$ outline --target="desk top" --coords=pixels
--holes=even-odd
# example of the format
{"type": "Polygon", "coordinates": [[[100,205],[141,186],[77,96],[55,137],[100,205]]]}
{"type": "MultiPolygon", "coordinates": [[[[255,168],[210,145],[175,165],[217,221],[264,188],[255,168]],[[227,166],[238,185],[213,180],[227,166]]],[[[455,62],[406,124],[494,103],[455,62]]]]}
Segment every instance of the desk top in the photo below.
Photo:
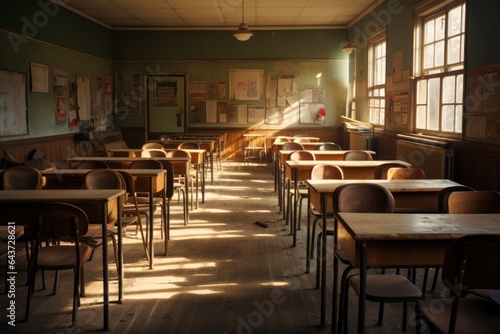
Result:
{"type": "MultiPolygon", "coordinates": [[[[65,176],[83,176],[94,169],[56,169],[52,170],[41,171],[41,174],[46,176],[50,175],[65,176]]],[[[166,173],[166,169],[110,169],[116,171],[125,171],[133,176],[142,177],[152,177],[159,176],[166,173]]]]}
{"type": "Polygon", "coordinates": [[[137,157],[73,157],[63,160],[69,162],[74,162],[93,161],[97,160],[109,163],[132,162],[143,159],[158,160],[167,160],[171,162],[186,162],[190,160],[188,157],[157,157],[153,158],[137,157]]]}
{"type": "MultiPolygon", "coordinates": [[[[343,155],[347,152],[352,151],[350,150],[306,150],[316,156],[317,155],[343,155]]],[[[280,155],[287,155],[295,151],[293,150],[279,150],[280,155]]],[[[367,150],[362,150],[369,153],[373,155],[377,153],[375,151],[367,150]]],[[[355,150],[358,151],[360,150],[355,150]]]]}
{"type": "Polygon", "coordinates": [[[453,240],[468,234],[500,234],[500,214],[436,214],[404,213],[400,214],[396,213],[341,213],[335,213],[339,221],[353,238],[358,241],[369,240],[453,240]]]}
{"type": "Polygon", "coordinates": [[[364,167],[373,168],[386,163],[399,163],[404,165],[411,166],[411,164],[404,161],[398,160],[363,160],[357,161],[333,160],[308,160],[294,161],[288,160],[285,164],[291,168],[310,168],[316,165],[321,164],[331,164],[336,165],[340,167],[364,167]]]}
{"type": "Polygon", "coordinates": [[[405,180],[401,179],[395,180],[382,180],[378,179],[372,180],[365,180],[347,179],[345,180],[306,180],[307,185],[315,192],[320,193],[333,193],[337,187],[345,184],[354,183],[373,183],[382,185],[392,192],[437,192],[444,188],[452,186],[460,186],[461,184],[455,182],[447,179],[417,179],[405,180]]]}
{"type": "Polygon", "coordinates": [[[62,201],[60,202],[97,202],[99,203],[108,202],[119,196],[124,194],[126,190],[116,189],[95,189],[91,190],[83,189],[72,189],[50,190],[47,189],[43,190],[0,190],[0,204],[11,203],[42,202],[62,201]]]}

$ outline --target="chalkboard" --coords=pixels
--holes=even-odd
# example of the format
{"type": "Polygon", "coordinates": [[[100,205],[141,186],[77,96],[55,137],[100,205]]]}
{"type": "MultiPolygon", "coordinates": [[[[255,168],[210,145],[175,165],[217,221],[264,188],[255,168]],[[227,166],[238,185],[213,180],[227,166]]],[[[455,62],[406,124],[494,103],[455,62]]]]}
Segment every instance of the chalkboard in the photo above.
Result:
{"type": "Polygon", "coordinates": [[[0,70],[0,136],[6,136],[23,135],[28,134],[27,109],[27,82],[25,73],[0,70]]]}

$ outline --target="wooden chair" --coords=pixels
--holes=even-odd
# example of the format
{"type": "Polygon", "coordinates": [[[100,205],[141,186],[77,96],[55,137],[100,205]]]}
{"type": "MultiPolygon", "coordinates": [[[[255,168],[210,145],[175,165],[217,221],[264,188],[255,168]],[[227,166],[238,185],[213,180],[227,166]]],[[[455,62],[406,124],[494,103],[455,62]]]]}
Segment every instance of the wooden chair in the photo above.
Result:
{"type": "Polygon", "coordinates": [[[404,179],[425,179],[425,173],[422,169],[414,167],[392,167],[387,170],[387,180],[404,179]]]}
{"type": "MultiPolygon", "coordinates": [[[[294,206],[297,206],[301,198],[307,198],[308,194],[307,195],[307,186],[303,182],[299,182],[298,187],[306,191],[298,192],[298,198],[293,197],[295,196],[294,189],[294,185],[290,183],[290,189],[288,189],[287,203],[287,207],[286,224],[288,224],[290,220],[289,219],[292,213],[292,207],[291,203],[293,198],[294,198],[294,206]]],[[[303,150],[296,150],[289,154],[287,160],[297,161],[304,160],[315,160],[315,156],[309,151],[303,150]]]]}
{"type": "Polygon", "coordinates": [[[493,190],[484,190],[480,191],[456,191],[451,193],[448,198],[448,210],[450,214],[469,213],[500,213],[500,192],[493,190]]]}
{"type": "Polygon", "coordinates": [[[358,160],[365,161],[369,161],[373,160],[372,155],[368,152],[360,150],[351,150],[344,153],[343,160],[350,161],[360,161],[358,160]]]}
{"type": "Polygon", "coordinates": [[[200,145],[198,143],[194,142],[186,142],[179,144],[177,148],[180,149],[200,149],[200,145]]]}
{"type": "MultiPolygon", "coordinates": [[[[344,178],[342,169],[336,165],[324,164],[318,164],[313,167],[311,171],[310,180],[334,179],[338,179],[340,180],[344,178]]],[[[314,251],[314,247],[316,235],[316,227],[317,223],[322,217],[322,213],[315,208],[311,205],[308,212],[309,215],[313,215],[314,219],[312,225],[312,231],[310,235],[310,239],[307,242],[307,249],[311,248],[310,249],[309,257],[305,260],[308,261],[313,258],[314,251]]],[[[307,232],[309,235],[310,227],[308,218],[308,223],[307,232]]],[[[317,238],[320,239],[322,235],[321,231],[317,238]]],[[[300,218],[300,211],[299,209],[299,220],[300,218]]],[[[307,264],[306,269],[310,266],[307,264]]]]}
{"type": "Polygon", "coordinates": [[[4,190],[35,190],[43,188],[43,178],[40,172],[36,169],[32,167],[18,166],[12,166],[4,170],[2,174],[2,182],[4,190]]]}
{"type": "Polygon", "coordinates": [[[295,142],[285,142],[282,147],[282,150],[304,150],[304,146],[302,144],[295,142]]]}
{"type": "MultiPolygon", "coordinates": [[[[378,213],[389,213],[393,212],[395,207],[394,198],[391,192],[381,185],[368,183],[354,183],[352,184],[345,184],[335,189],[333,196],[333,206],[336,212],[355,212],[378,213]]],[[[384,303],[388,302],[395,303],[403,303],[403,319],[402,330],[405,331],[407,326],[407,303],[420,301],[423,297],[422,292],[412,283],[406,277],[396,274],[368,274],[366,277],[366,300],[380,303],[378,321],[378,325],[382,325],[384,308],[384,303]]],[[[358,295],[360,288],[360,279],[359,274],[354,274],[348,277],[349,272],[352,270],[352,265],[347,258],[338,245],[334,245],[335,249],[335,256],[342,262],[348,266],[344,272],[341,279],[341,294],[339,306],[339,333],[343,330],[347,331],[348,297],[348,293],[349,285],[358,295]]]]}
{"type": "Polygon", "coordinates": [[[302,143],[308,143],[311,141],[307,138],[305,138],[297,137],[293,139],[293,142],[302,143]]]}
{"type": "Polygon", "coordinates": [[[317,146],[315,146],[314,150],[321,150],[319,151],[328,150],[342,150],[341,146],[337,144],[333,143],[325,143],[317,146]]]}
{"type": "Polygon", "coordinates": [[[80,237],[87,233],[89,223],[88,218],[84,211],[78,207],[67,203],[51,203],[39,207],[31,212],[25,223],[24,229],[26,238],[34,243],[29,263],[29,284],[27,296],[25,319],[27,321],[29,317],[31,296],[34,292],[35,278],[38,270],[47,271],[52,269],[56,272],[54,280],[53,294],[55,295],[58,277],[58,270],[74,270],[73,301],[72,324],[75,325],[77,308],[80,304],[78,286],[84,284],[84,265],[91,257],[91,247],[80,243],[80,237]],[[71,243],[61,243],[57,241],[71,241],[71,243]],[[52,242],[46,243],[46,239],[52,242]]]}
{"type": "Polygon", "coordinates": [[[443,266],[442,280],[451,295],[451,299],[427,300],[419,302],[416,307],[417,315],[417,333],[422,333],[421,319],[423,319],[432,333],[500,333],[500,305],[489,298],[480,298],[471,296],[463,297],[470,289],[487,290],[500,290],[500,266],[494,264],[491,258],[493,254],[500,254],[500,235],[468,235],[454,241],[446,250],[443,266]]]}
{"type": "Polygon", "coordinates": [[[150,148],[148,149],[143,149],[141,152],[141,157],[167,157],[166,151],[162,148],[160,149],[154,148],[150,148]]]}
{"type": "Polygon", "coordinates": [[[162,144],[158,142],[146,142],[148,143],[144,143],[141,148],[144,150],[147,149],[164,149],[163,144],[162,144]]]}
{"type": "Polygon", "coordinates": [[[377,179],[387,179],[387,173],[390,168],[408,168],[407,166],[399,163],[385,163],[376,167],[374,173],[374,178],[377,179]]]}
{"type": "MultiPolygon", "coordinates": [[[[177,187],[179,200],[182,189],[185,189],[185,183],[188,182],[191,190],[191,211],[193,208],[193,188],[195,176],[191,174],[191,170],[185,170],[185,168],[179,169],[174,166],[174,182],[178,183],[183,185],[183,187],[177,187]]],[[[190,153],[184,150],[175,149],[167,151],[167,157],[186,157],[191,158],[190,153]]],[[[189,222],[189,210],[187,198],[188,193],[183,193],[184,196],[183,201],[184,209],[187,215],[185,222],[189,222]]]]}
{"type": "MultiPolygon", "coordinates": [[[[146,205],[149,209],[149,202],[153,200],[153,207],[160,206],[161,210],[161,227],[163,228],[167,221],[167,208],[163,204],[163,200],[165,195],[164,190],[158,193],[154,194],[152,200],[149,196],[149,192],[145,190],[149,188],[149,181],[145,179],[138,179],[135,183],[136,195],[137,193],[136,199],[138,203],[141,207],[146,205]]],[[[144,159],[135,161],[130,164],[129,169],[164,169],[162,164],[160,161],[151,159],[144,159]]],[[[148,213],[153,216],[154,212],[153,212],[148,213]]],[[[166,152],[162,150],[163,153],[167,153],[166,152]]]]}

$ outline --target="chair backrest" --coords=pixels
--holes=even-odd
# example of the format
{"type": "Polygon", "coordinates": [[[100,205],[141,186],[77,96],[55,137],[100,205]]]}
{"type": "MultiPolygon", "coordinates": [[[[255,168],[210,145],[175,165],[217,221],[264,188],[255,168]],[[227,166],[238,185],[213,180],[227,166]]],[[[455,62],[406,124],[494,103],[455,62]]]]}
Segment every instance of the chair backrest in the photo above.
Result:
{"type": "Polygon", "coordinates": [[[314,166],[311,171],[311,176],[309,177],[313,180],[330,179],[342,179],[344,178],[342,169],[338,166],[336,165],[324,164],[320,164],[314,166]]]}
{"type": "Polygon", "coordinates": [[[441,213],[449,213],[448,203],[449,197],[453,192],[460,191],[475,191],[474,189],[466,186],[451,186],[449,187],[443,188],[438,194],[438,212],[441,213]]]}
{"type": "Polygon", "coordinates": [[[448,200],[448,210],[450,214],[467,213],[500,213],[500,192],[493,190],[484,190],[480,191],[455,191],[450,194],[448,200]]]}
{"type": "Polygon", "coordinates": [[[283,136],[279,136],[273,141],[276,143],[286,142],[290,142],[290,139],[287,137],[283,136]]]}
{"type": "Polygon", "coordinates": [[[296,161],[303,160],[315,160],[315,158],[314,154],[309,151],[303,150],[297,150],[292,152],[288,155],[287,161],[288,160],[296,161]]]}
{"type": "Polygon", "coordinates": [[[141,148],[144,150],[147,149],[164,149],[163,144],[162,144],[158,142],[146,142],[148,143],[144,143],[141,148]]]}
{"type": "Polygon", "coordinates": [[[131,163],[129,167],[131,169],[163,169],[163,166],[161,162],[157,160],[151,159],[143,159],[139,160],[136,160],[131,163]]]}
{"type": "Polygon", "coordinates": [[[57,240],[77,237],[87,233],[89,221],[86,213],[80,208],[74,205],[66,203],[56,202],[42,205],[36,208],[29,213],[24,226],[24,235],[27,240],[45,240],[50,239],[57,240]]]}
{"type": "Polygon", "coordinates": [[[394,212],[395,202],[392,193],[383,186],[378,184],[370,183],[352,183],[342,185],[336,188],[333,194],[333,206],[337,212],[377,213],[390,213],[394,212]]]}
{"type": "Polygon", "coordinates": [[[13,166],[4,170],[2,174],[2,182],[4,190],[37,190],[43,188],[43,178],[40,172],[36,169],[32,167],[18,166],[13,166]]]}
{"type": "MultiPolygon", "coordinates": [[[[168,157],[186,157],[191,158],[191,154],[188,151],[177,149],[166,150],[167,156],[168,157]]],[[[190,170],[186,170],[186,165],[184,164],[178,164],[174,163],[174,172],[176,176],[188,174],[190,170]]]]}
{"type": "Polygon", "coordinates": [[[167,156],[165,151],[163,148],[159,149],[151,148],[149,149],[145,149],[141,151],[141,157],[165,157],[167,156]]]}
{"type": "Polygon", "coordinates": [[[308,143],[311,141],[307,138],[305,138],[297,137],[293,139],[293,142],[302,143],[308,143]]]}
{"type": "MultiPolygon", "coordinates": [[[[121,174],[116,171],[109,169],[98,169],[87,172],[84,177],[83,185],[85,189],[121,189],[126,190],[126,184],[121,174]]],[[[113,224],[116,222],[118,215],[118,211],[117,207],[114,202],[108,206],[108,224],[113,224]]],[[[121,203],[125,203],[126,195],[123,195],[121,203]]]]}
{"type": "Polygon", "coordinates": [[[315,150],[322,150],[320,151],[329,150],[342,150],[340,145],[333,143],[325,143],[314,147],[315,150]]]}
{"type": "Polygon", "coordinates": [[[285,150],[304,150],[304,146],[302,144],[295,142],[285,142],[283,145],[282,149],[285,150]]]}
{"type": "Polygon", "coordinates": [[[185,142],[178,145],[178,149],[200,149],[200,145],[198,143],[194,142],[185,142]]]}
{"type": "Polygon", "coordinates": [[[166,171],[166,182],[165,197],[171,199],[174,193],[174,170],[173,166],[171,162],[167,160],[162,160],[161,163],[163,167],[166,171]]]}
{"type": "Polygon", "coordinates": [[[376,167],[374,173],[374,178],[377,179],[387,179],[387,173],[390,168],[397,168],[395,167],[404,168],[408,168],[408,166],[398,163],[385,163],[376,167]]]}
{"type": "MultiPolygon", "coordinates": [[[[453,304],[449,318],[448,333],[454,333],[458,316],[458,310],[460,306],[460,300],[465,290],[500,290],[500,266],[494,264],[493,256],[500,253],[500,234],[471,234],[460,238],[451,243],[448,247],[445,254],[442,272],[442,282],[448,287],[453,299],[453,304]]],[[[490,315],[484,318],[496,319],[494,313],[485,308],[483,311],[490,315]]],[[[496,318],[498,322],[498,314],[496,318]]]]}
{"type": "Polygon", "coordinates": [[[373,160],[372,155],[368,152],[361,150],[350,150],[345,153],[343,157],[343,160],[363,160],[368,161],[373,160]]]}
{"type": "Polygon", "coordinates": [[[404,179],[425,179],[425,173],[421,168],[411,167],[392,167],[387,170],[387,180],[404,179]]]}
{"type": "Polygon", "coordinates": [[[75,167],[77,168],[75,169],[109,169],[109,167],[105,162],[97,160],[91,160],[89,161],[83,161],[75,167]]]}

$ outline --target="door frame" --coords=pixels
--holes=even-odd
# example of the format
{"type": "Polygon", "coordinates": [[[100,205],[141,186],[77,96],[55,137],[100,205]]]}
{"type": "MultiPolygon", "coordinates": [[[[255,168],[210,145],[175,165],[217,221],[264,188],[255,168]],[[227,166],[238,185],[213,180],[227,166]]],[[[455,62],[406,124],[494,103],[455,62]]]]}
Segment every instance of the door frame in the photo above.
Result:
{"type": "Polygon", "coordinates": [[[188,116],[187,114],[188,110],[187,107],[189,104],[187,100],[188,96],[187,90],[188,84],[188,73],[171,73],[167,72],[165,73],[147,73],[144,77],[146,90],[145,105],[145,120],[144,118],[145,126],[145,130],[144,134],[145,138],[145,142],[152,139],[157,139],[155,138],[151,138],[151,134],[149,128],[149,107],[150,93],[154,92],[154,82],[150,79],[161,77],[179,77],[184,79],[183,96],[184,105],[182,106],[183,110],[183,117],[184,131],[182,132],[187,132],[188,123],[187,125],[188,116]]]}

